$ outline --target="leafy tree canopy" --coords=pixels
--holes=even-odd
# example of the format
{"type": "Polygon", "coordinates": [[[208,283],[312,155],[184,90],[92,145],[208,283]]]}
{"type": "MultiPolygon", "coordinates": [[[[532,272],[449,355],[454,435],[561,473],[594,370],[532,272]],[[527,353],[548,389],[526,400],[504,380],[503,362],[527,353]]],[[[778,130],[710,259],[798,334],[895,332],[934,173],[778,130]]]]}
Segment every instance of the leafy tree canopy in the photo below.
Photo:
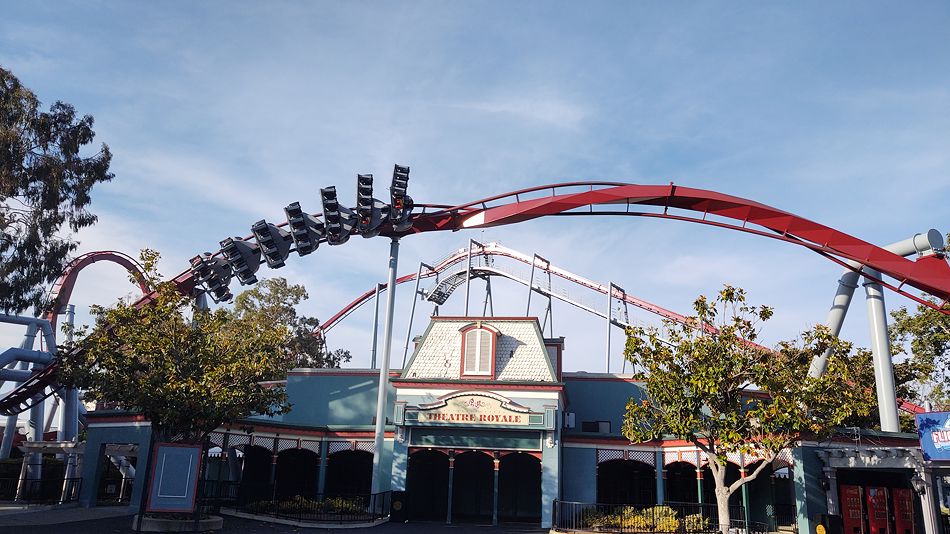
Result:
{"type": "Polygon", "coordinates": [[[850,344],[839,340],[822,326],[803,333],[799,342],[784,342],[774,352],[755,345],[762,324],[772,317],[772,308],[747,305],[744,290],[726,285],[713,301],[701,296],[694,303],[695,314],[689,326],[668,322],[664,330],[637,328],[629,329],[625,355],[641,371],[637,377],[645,383],[647,398],[629,400],[623,426],[624,435],[636,443],[669,436],[692,442],[707,455],[715,483],[720,522],[728,529],[728,497],[768,468],[781,450],[792,446],[804,436],[822,437],[850,416],[867,414],[875,404],[870,354],[863,350],[853,352],[850,344]],[[752,453],[763,460],[750,474],[727,486],[725,480],[728,452],[752,453]],[[810,378],[807,371],[813,358],[831,348],[828,368],[821,378],[810,378]]]}
{"type": "MultiPolygon", "coordinates": [[[[895,375],[899,372],[899,367],[907,367],[913,371],[909,379],[913,380],[918,389],[916,398],[920,401],[929,400],[939,409],[950,409],[950,315],[920,304],[913,313],[904,307],[892,312],[893,321],[890,330],[894,352],[905,352],[909,347],[911,357],[895,367],[895,375]]],[[[905,394],[910,398],[915,392],[908,390],[905,394]]],[[[950,304],[944,304],[944,310],[950,310],[950,304]]]]}
{"type": "Polygon", "coordinates": [[[261,280],[255,287],[239,294],[235,299],[233,314],[240,320],[255,321],[284,326],[289,334],[284,353],[290,367],[339,367],[341,363],[348,362],[351,358],[350,351],[342,349],[328,351],[324,339],[313,335],[314,330],[320,325],[318,318],[297,315],[296,306],[308,297],[306,289],[301,285],[291,285],[282,277],[261,280]]]}
{"type": "Polygon", "coordinates": [[[190,310],[191,298],[179,293],[172,282],[162,282],[156,268],[158,253],[143,250],[141,261],[148,281],[155,291],[155,301],[140,307],[121,301],[111,308],[96,307],[92,311],[98,326],[78,332],[77,341],[61,350],[60,379],[64,385],[85,388],[87,400],[105,401],[121,409],[139,410],[150,420],[161,439],[196,442],[219,425],[255,414],[274,415],[287,412],[289,407],[284,389],[264,382],[286,378],[287,363],[284,356],[289,333],[281,323],[255,320],[226,310],[190,310]]]}
{"type": "Polygon", "coordinates": [[[0,310],[10,313],[18,313],[33,307],[38,313],[44,305],[45,284],[53,282],[60,274],[78,243],[69,235],[96,222],[96,217],[86,209],[91,200],[90,193],[95,184],[111,180],[114,175],[108,171],[112,155],[104,143],[98,151],[84,156],[81,151],[94,140],[93,119],[89,114],[79,118],[72,105],[58,101],[46,112],[40,110],[40,103],[35,94],[24,86],[10,71],[0,67],[0,310]]]}

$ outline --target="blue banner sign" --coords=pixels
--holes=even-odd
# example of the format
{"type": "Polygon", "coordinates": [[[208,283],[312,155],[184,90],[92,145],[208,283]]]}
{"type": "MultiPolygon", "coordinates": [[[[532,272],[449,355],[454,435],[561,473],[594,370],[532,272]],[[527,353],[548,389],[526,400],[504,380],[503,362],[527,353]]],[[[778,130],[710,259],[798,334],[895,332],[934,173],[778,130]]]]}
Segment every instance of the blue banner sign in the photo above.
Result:
{"type": "Polygon", "coordinates": [[[930,412],[915,415],[922,452],[925,461],[950,462],[950,412],[930,412]]]}

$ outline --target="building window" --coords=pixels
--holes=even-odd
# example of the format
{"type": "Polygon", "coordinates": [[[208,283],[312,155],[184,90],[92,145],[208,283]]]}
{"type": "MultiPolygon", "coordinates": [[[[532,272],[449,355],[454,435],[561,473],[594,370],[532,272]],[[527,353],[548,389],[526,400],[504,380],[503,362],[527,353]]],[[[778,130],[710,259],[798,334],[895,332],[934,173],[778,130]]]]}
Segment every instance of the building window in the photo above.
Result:
{"type": "Polygon", "coordinates": [[[610,434],[611,430],[611,425],[610,421],[583,421],[582,424],[582,432],[610,434]]]}
{"type": "Polygon", "coordinates": [[[463,367],[462,374],[466,376],[491,376],[493,364],[495,339],[495,333],[485,328],[474,328],[463,333],[463,367]]]}

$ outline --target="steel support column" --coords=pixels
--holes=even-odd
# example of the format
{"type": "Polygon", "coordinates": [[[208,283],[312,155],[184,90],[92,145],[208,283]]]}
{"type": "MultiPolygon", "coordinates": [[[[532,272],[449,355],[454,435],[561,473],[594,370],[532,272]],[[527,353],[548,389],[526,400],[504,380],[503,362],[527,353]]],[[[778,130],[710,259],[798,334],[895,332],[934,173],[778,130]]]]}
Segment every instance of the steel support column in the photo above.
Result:
{"type": "MultiPolygon", "coordinates": [[[[377,283],[375,288],[374,301],[374,318],[372,342],[371,353],[371,369],[375,369],[377,360],[377,344],[378,332],[379,310],[379,296],[381,284],[377,283]]],[[[394,289],[390,287],[389,290],[391,291],[394,289]]]]}
{"type": "Polygon", "coordinates": [[[390,359],[395,301],[395,290],[398,262],[399,238],[392,238],[390,249],[386,314],[383,349],[380,360],[376,414],[373,465],[373,472],[371,493],[382,493],[384,475],[391,477],[391,473],[383,473],[382,455],[384,450],[384,437],[388,400],[388,392],[390,359]]]}
{"type": "MultiPolygon", "coordinates": [[[[900,428],[897,410],[896,390],[887,324],[887,318],[882,285],[867,278],[864,283],[866,294],[872,353],[873,357],[877,397],[881,430],[887,432],[899,432],[900,428]]],[[[864,269],[869,277],[880,278],[881,274],[876,270],[864,269]]]]}

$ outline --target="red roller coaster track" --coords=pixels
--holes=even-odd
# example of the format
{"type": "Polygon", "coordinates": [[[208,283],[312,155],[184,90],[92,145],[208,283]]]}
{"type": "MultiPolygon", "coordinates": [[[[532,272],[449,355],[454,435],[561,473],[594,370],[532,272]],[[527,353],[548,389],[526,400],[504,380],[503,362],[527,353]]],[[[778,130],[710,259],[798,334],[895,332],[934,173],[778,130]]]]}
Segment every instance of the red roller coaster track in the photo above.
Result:
{"type": "MultiPolygon", "coordinates": [[[[896,284],[877,279],[883,286],[920,303],[949,314],[950,309],[942,309],[950,299],[950,266],[942,256],[930,255],[911,260],[832,228],[754,201],[717,192],[674,185],[642,185],[596,181],[552,184],[525,189],[453,206],[429,204],[417,204],[422,211],[413,215],[413,225],[408,231],[396,231],[391,227],[384,227],[379,235],[394,237],[433,231],[471,229],[512,224],[547,216],[594,215],[622,215],[660,218],[699,223],[776,239],[808,248],[849,269],[870,268],[896,280],[896,284]],[[906,285],[938,298],[942,303],[934,303],[907,290],[906,285]],[[594,211],[595,206],[613,207],[609,210],[594,211]],[[683,214],[670,210],[684,210],[683,214]]],[[[42,392],[50,382],[38,383],[32,379],[0,399],[0,414],[9,414],[12,407],[28,407],[31,397],[42,392]]],[[[196,284],[191,271],[187,270],[172,280],[182,292],[191,292],[196,284]]],[[[147,305],[154,297],[150,292],[137,301],[135,305],[147,305]]],[[[51,378],[52,365],[41,372],[51,378]]]]}

